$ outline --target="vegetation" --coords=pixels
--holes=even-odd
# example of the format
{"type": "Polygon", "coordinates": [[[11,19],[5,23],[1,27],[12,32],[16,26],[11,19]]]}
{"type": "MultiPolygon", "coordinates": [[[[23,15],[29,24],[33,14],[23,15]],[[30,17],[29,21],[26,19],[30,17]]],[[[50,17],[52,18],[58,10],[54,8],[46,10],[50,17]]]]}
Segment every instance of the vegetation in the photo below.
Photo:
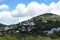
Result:
{"type": "Polygon", "coordinates": [[[60,38],[58,36],[57,39],[54,35],[50,35],[50,37],[46,36],[38,36],[40,35],[36,36],[35,34],[35,36],[24,34],[26,35],[22,34],[24,35],[21,34],[17,35],[11,35],[13,34],[10,35],[8,34],[4,36],[0,36],[0,40],[60,40],[60,38]]]}
{"type": "MultiPolygon", "coordinates": [[[[33,28],[31,32],[33,33],[29,33],[26,31],[22,33],[21,32],[18,34],[7,34],[3,36],[0,36],[0,40],[60,40],[60,31],[58,32],[55,31],[53,34],[47,35],[42,32],[46,30],[51,30],[52,28],[56,28],[60,27],[60,16],[59,16],[55,14],[49,13],[45,13],[45,14],[34,17],[31,19],[34,21],[35,25],[34,26],[33,25],[34,29],[33,28]],[[45,21],[45,22],[44,23],[44,21],[45,21]]],[[[7,25],[7,27],[11,27],[15,28],[18,27],[16,28],[21,28],[21,24],[19,23],[11,25],[7,25]]],[[[24,22],[20,22],[23,23],[28,22],[26,21],[22,21],[24,22]]],[[[2,28],[1,27],[1,29],[2,29],[2,28]]],[[[27,28],[26,27],[26,29],[27,29],[27,28]]]]}

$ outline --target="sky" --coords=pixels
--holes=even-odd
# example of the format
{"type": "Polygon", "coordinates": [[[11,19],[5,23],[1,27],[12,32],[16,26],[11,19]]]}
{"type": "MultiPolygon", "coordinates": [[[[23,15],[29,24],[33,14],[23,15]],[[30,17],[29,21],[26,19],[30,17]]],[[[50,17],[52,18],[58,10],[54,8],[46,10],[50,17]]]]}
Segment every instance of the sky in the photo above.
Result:
{"type": "Polygon", "coordinates": [[[22,22],[23,21],[31,18],[45,13],[51,13],[55,14],[60,15],[60,0],[0,0],[0,23],[8,25],[13,24],[17,24],[15,23],[22,22]]]}

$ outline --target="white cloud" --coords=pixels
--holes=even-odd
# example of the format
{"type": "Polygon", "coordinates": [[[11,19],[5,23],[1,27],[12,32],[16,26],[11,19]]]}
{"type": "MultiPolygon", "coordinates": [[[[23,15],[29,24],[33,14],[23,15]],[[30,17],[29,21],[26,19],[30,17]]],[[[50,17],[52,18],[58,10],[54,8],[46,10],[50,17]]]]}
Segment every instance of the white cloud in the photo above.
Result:
{"type": "Polygon", "coordinates": [[[11,12],[7,11],[2,11],[4,12],[0,12],[0,20],[4,20],[13,19],[12,15],[11,17],[11,12]]]}
{"type": "Polygon", "coordinates": [[[41,4],[37,2],[32,2],[27,5],[27,6],[24,4],[19,4],[17,5],[15,10],[12,11],[12,16],[15,17],[20,17],[19,21],[20,21],[30,18],[28,17],[32,17],[43,14],[44,13],[49,13],[50,12],[54,14],[60,15],[60,1],[57,3],[52,2],[50,5],[47,5],[43,3],[41,4]]]}
{"type": "Polygon", "coordinates": [[[15,10],[12,11],[12,16],[17,17],[28,17],[26,16],[30,17],[33,17],[43,13],[48,10],[47,9],[48,6],[44,4],[40,4],[36,2],[33,2],[29,3],[26,7],[25,4],[18,4],[15,10]]]}
{"type": "Polygon", "coordinates": [[[28,10],[25,5],[26,4],[18,4],[16,7],[16,9],[12,11],[12,15],[15,17],[20,17],[25,15],[28,11],[28,10]]]}
{"type": "Polygon", "coordinates": [[[47,11],[48,6],[44,4],[40,4],[36,2],[30,2],[32,3],[28,4],[27,8],[28,8],[30,16],[35,16],[42,14],[47,11]],[[33,15],[31,15],[31,14],[32,14],[33,15]]]}
{"type": "Polygon", "coordinates": [[[18,22],[21,22],[31,18],[33,17],[20,17],[18,20],[18,22]]]}
{"type": "MultiPolygon", "coordinates": [[[[53,2],[49,6],[43,3],[41,4],[37,2],[31,2],[31,3],[29,3],[26,7],[25,4],[19,4],[16,6],[16,9],[12,11],[12,15],[13,17],[33,17],[38,15],[40,15],[44,13],[51,12],[54,13],[55,9],[57,10],[56,6],[57,7],[57,4],[59,4],[60,2],[59,2],[56,4],[56,3],[53,2]]],[[[57,13],[58,15],[59,13],[57,13]]],[[[60,6],[58,7],[59,8],[60,6]]],[[[56,14],[56,12],[55,13],[56,14]]],[[[58,11],[57,12],[58,12],[58,11]]]]}
{"type": "MultiPolygon", "coordinates": [[[[56,6],[52,5],[55,6],[51,9],[51,13],[55,14],[60,15],[60,0],[59,2],[54,5],[56,6]]],[[[51,6],[50,5],[50,7],[51,7],[51,6]]]]}
{"type": "MultiPolygon", "coordinates": [[[[60,1],[57,3],[52,2],[50,5],[45,5],[47,4],[41,3],[41,4],[37,2],[32,2],[27,5],[27,6],[24,4],[18,4],[15,9],[15,10],[10,11],[12,12],[8,11],[4,11],[0,12],[0,20],[5,20],[13,18],[11,19],[16,18],[17,18],[19,22],[29,19],[35,16],[40,15],[44,13],[49,13],[50,12],[54,14],[60,15],[60,1]]],[[[2,6],[1,4],[0,9],[1,9],[5,10],[10,8],[6,5],[5,4],[5,8],[3,4],[2,6]]]]}
{"type": "Polygon", "coordinates": [[[9,8],[9,6],[5,4],[1,5],[0,6],[0,10],[8,10],[9,8]]]}

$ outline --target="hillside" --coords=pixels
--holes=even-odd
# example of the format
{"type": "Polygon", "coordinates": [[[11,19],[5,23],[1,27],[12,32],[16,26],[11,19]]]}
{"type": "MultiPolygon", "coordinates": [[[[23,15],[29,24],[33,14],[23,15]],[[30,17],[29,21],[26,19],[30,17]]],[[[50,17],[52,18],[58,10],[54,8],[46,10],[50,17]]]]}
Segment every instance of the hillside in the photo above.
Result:
{"type": "MultiPolygon", "coordinates": [[[[33,20],[34,24],[35,22],[35,27],[45,30],[51,30],[51,28],[55,28],[60,27],[60,16],[55,14],[49,13],[44,13],[44,14],[34,17],[32,19],[28,19],[30,20],[33,20]],[[43,28],[42,29],[42,27],[43,27],[43,28]]],[[[23,21],[22,23],[26,23],[28,21],[27,19],[27,21],[23,21]]]]}
{"type": "MultiPolygon", "coordinates": [[[[42,32],[46,31],[49,31],[53,29],[54,31],[57,27],[58,28],[60,28],[60,16],[55,14],[50,13],[47,13],[34,17],[33,18],[26,21],[21,22],[24,23],[28,23],[26,22],[30,23],[30,21],[35,22],[33,23],[36,24],[32,27],[35,29],[32,30],[33,34],[38,34],[43,35],[44,33],[42,32]],[[32,20],[33,20],[34,21],[32,21],[32,20]],[[54,28],[55,28],[55,29],[54,29],[54,28]]],[[[59,36],[58,33],[57,35],[59,36]]],[[[20,25],[20,27],[21,27],[21,26],[20,25]]],[[[59,30],[60,30],[60,29],[59,29],[59,30]]]]}
{"type": "Polygon", "coordinates": [[[7,26],[8,25],[1,24],[0,22],[0,30],[7,26]]]}
{"type": "Polygon", "coordinates": [[[45,30],[52,30],[50,29],[60,27],[60,16],[55,14],[49,13],[44,13],[44,14],[34,17],[31,19],[29,19],[20,23],[9,25],[7,26],[10,27],[18,27],[18,28],[22,27],[21,24],[22,26],[25,22],[25,25],[27,23],[28,25],[28,21],[30,24],[30,21],[34,22],[35,25],[32,27],[35,27],[38,31],[38,29],[42,31],[45,30]]]}
{"type": "MultiPolygon", "coordinates": [[[[7,27],[9,30],[3,31],[3,33],[1,31],[2,35],[0,34],[0,40],[60,40],[60,29],[59,28],[60,28],[60,16],[55,14],[52,14],[52,13],[47,13],[34,17],[32,19],[29,19],[20,23],[17,23],[17,24],[7,25],[7,27]],[[59,31],[56,31],[57,29],[59,29],[59,31]],[[51,31],[53,29],[53,31],[51,31]],[[12,29],[11,29],[12,26],[12,29]],[[3,33],[5,33],[3,34],[3,33]],[[55,29],[56,29],[56,30],[55,29]]],[[[2,24],[1,26],[3,26],[2,24]]],[[[5,24],[4,26],[6,26],[5,24]]]]}
{"type": "Polygon", "coordinates": [[[55,14],[50,13],[46,13],[41,15],[40,15],[33,18],[32,18],[34,21],[36,25],[35,26],[43,30],[52,30],[50,29],[60,27],[60,16],[55,14]]]}
{"type": "Polygon", "coordinates": [[[8,25],[1,24],[0,22],[0,27],[3,27],[8,25]]]}
{"type": "Polygon", "coordinates": [[[44,14],[37,16],[31,19],[38,20],[47,20],[56,21],[60,21],[60,16],[55,14],[49,13],[44,13],[44,14]]]}

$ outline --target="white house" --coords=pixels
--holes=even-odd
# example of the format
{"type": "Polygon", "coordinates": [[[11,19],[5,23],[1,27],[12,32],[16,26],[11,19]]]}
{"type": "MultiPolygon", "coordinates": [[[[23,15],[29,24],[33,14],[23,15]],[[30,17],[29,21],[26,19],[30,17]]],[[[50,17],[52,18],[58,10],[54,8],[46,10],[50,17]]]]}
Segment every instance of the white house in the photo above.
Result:
{"type": "Polygon", "coordinates": [[[53,31],[53,32],[57,30],[56,28],[52,28],[51,31],[53,31]]]}
{"type": "Polygon", "coordinates": [[[32,21],[34,20],[29,20],[24,23],[22,24],[24,25],[28,25],[31,26],[36,24],[32,21]]]}
{"type": "Polygon", "coordinates": [[[44,33],[47,33],[45,34],[49,35],[51,34],[55,31],[59,32],[60,31],[60,27],[56,28],[53,28],[49,31],[44,31],[44,33]]]}
{"type": "Polygon", "coordinates": [[[30,27],[26,28],[28,29],[28,32],[32,30],[32,28],[30,27]]]}
{"type": "Polygon", "coordinates": [[[29,32],[33,29],[28,29],[28,33],[29,32]]]}
{"type": "Polygon", "coordinates": [[[60,31],[60,27],[58,27],[56,31],[59,32],[60,31]]]}
{"type": "Polygon", "coordinates": [[[10,27],[10,29],[13,29],[13,27],[10,27]]]}
{"type": "Polygon", "coordinates": [[[44,31],[45,34],[48,35],[52,34],[54,32],[52,31],[44,31]]]}
{"type": "Polygon", "coordinates": [[[35,25],[35,23],[34,22],[30,22],[29,25],[35,25]]]}
{"type": "Polygon", "coordinates": [[[24,29],[26,28],[22,26],[22,29],[24,29]]]}
{"type": "Polygon", "coordinates": [[[25,27],[23,27],[19,30],[24,31],[26,30],[25,27]]]}
{"type": "Polygon", "coordinates": [[[16,33],[19,33],[19,30],[17,30],[16,33]]]}
{"type": "Polygon", "coordinates": [[[9,28],[10,27],[5,27],[4,30],[8,30],[9,28]]]}

